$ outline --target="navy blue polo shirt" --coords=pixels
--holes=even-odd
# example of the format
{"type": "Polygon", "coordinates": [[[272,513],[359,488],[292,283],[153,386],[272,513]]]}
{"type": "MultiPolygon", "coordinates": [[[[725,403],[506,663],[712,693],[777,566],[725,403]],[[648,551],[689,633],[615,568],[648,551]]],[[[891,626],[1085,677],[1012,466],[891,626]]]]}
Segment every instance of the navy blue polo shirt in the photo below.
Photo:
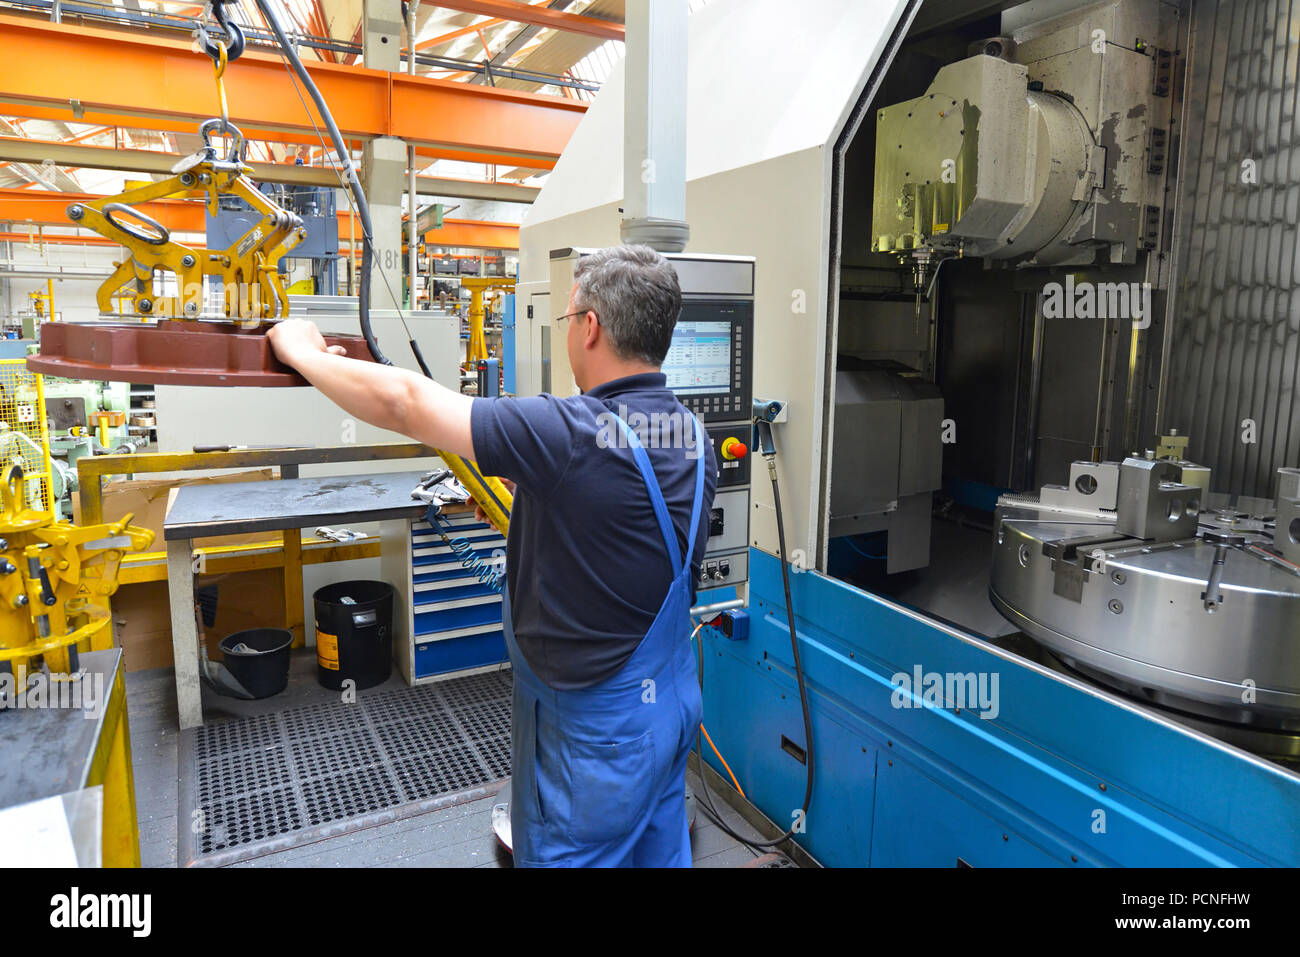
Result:
{"type": "Polygon", "coordinates": [[[645,373],[605,382],[582,395],[560,398],[548,394],[521,398],[476,398],[470,411],[474,456],[482,472],[516,482],[507,547],[507,581],[516,642],[532,670],[551,687],[564,691],[587,687],[611,677],[625,664],[652,624],[672,581],[672,568],[648,492],[628,446],[611,414],[623,417],[645,446],[676,531],[678,558],[685,552],[698,456],[705,456],[705,487],[692,564],[702,561],[717,478],[716,460],[704,430],[701,449],[695,444],[693,417],[666,387],[663,373],[645,373]]]}

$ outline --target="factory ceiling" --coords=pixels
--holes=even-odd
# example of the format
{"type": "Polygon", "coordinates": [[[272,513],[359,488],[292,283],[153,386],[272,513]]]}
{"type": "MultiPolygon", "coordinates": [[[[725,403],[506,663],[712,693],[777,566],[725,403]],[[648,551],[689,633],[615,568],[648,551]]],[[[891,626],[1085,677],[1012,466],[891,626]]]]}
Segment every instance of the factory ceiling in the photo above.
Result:
{"type": "MultiPolygon", "coordinates": [[[[625,0],[451,0],[444,4],[419,2],[416,7],[416,73],[423,76],[590,102],[621,55],[625,0]]],[[[63,0],[56,14],[45,0],[2,0],[0,14],[126,30],[171,39],[184,37],[205,14],[204,5],[176,0],[63,0]]],[[[198,146],[197,137],[182,132],[146,130],[21,115],[0,103],[0,135],[110,150],[186,154],[198,146]]],[[[305,61],[361,66],[362,0],[283,0],[291,31],[302,41],[299,51],[305,61]]],[[[102,192],[118,191],[127,179],[146,178],[150,174],[9,160],[0,163],[0,188],[102,192]]],[[[535,188],[543,184],[548,170],[433,157],[419,170],[421,176],[491,182],[511,182],[535,188]]],[[[333,160],[322,146],[251,139],[249,160],[261,163],[327,165],[333,160]]],[[[238,0],[230,7],[232,18],[256,31],[266,28],[253,0],[238,0]]],[[[689,0],[692,12],[709,0],[689,0]]]]}

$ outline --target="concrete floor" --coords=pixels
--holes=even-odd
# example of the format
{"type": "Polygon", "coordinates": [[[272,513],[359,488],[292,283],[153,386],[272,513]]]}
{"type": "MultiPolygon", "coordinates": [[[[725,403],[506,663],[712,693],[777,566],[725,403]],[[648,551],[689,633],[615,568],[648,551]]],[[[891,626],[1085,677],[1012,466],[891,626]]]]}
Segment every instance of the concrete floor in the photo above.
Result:
{"type": "MultiPolygon", "coordinates": [[[[510,867],[511,859],[495,839],[490,826],[491,809],[498,799],[490,796],[231,865],[241,867],[510,867]]],[[[178,867],[179,739],[172,669],[127,673],[126,684],[142,862],[145,867],[178,867]]],[[[314,655],[296,652],[288,690],[264,702],[242,702],[205,694],[205,717],[211,721],[310,704],[337,695],[320,687],[315,681],[314,655]]],[[[695,867],[738,867],[754,861],[758,855],[720,830],[701,811],[692,837],[695,867]]],[[[719,800],[714,792],[714,802],[729,826],[741,833],[755,834],[734,809],[719,800]]],[[[400,680],[394,678],[379,688],[400,687],[400,680]]],[[[692,772],[690,784],[699,792],[699,782],[692,772]]]]}

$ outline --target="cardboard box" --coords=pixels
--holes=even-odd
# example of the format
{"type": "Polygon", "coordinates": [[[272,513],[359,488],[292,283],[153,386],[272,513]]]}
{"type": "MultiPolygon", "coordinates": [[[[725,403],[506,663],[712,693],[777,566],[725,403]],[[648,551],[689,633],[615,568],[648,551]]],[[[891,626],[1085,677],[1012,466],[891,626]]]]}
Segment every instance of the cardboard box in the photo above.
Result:
{"type": "MultiPolygon", "coordinates": [[[[283,570],[277,568],[198,577],[195,589],[210,585],[217,585],[216,619],[212,627],[202,626],[202,632],[209,656],[215,662],[222,658],[217,646],[221,639],[238,631],[262,627],[284,627],[283,570]]],[[[121,585],[112,599],[112,616],[117,640],[122,649],[126,671],[136,671],[173,666],[170,610],[167,583],[162,581],[121,585]]]]}
{"type": "MultiPolygon", "coordinates": [[[[164,551],[163,525],[171,491],[189,485],[269,480],[274,477],[274,469],[267,468],[217,476],[197,476],[190,478],[146,479],[103,482],[103,514],[106,521],[115,521],[128,512],[133,514],[132,525],[152,529],[156,535],[152,550],[164,551]]],[[[280,532],[262,532],[251,534],[223,536],[196,540],[196,546],[231,545],[280,541],[280,532]]],[[[74,522],[81,523],[79,494],[73,493],[74,522]]]]}

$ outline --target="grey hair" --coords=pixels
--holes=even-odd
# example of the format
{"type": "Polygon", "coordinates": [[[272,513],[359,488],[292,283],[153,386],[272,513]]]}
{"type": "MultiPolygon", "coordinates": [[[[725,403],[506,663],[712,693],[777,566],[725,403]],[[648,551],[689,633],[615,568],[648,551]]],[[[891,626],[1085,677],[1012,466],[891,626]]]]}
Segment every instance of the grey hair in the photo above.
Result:
{"type": "Polygon", "coordinates": [[[655,250],[645,245],[621,245],[603,249],[580,258],[575,269],[577,288],[575,303],[576,309],[594,311],[610,339],[612,348],[621,359],[643,361],[656,366],[661,365],[670,347],[673,329],[682,309],[681,292],[676,272],[668,260],[655,250]]]}

